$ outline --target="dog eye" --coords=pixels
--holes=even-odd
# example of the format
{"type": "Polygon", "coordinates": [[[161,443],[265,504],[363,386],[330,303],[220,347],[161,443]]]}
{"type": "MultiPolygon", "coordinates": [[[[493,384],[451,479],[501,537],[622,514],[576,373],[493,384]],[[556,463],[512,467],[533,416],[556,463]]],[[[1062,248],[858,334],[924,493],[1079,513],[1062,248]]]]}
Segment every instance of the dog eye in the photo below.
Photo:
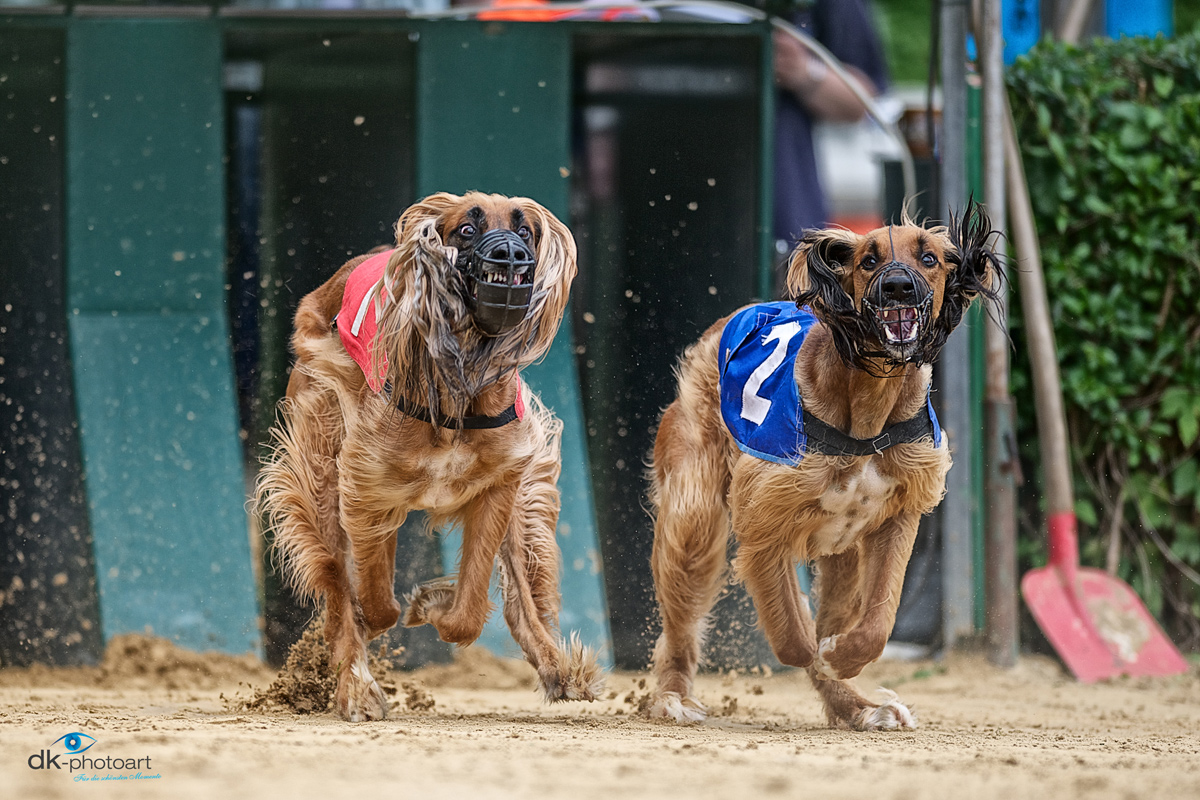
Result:
{"type": "Polygon", "coordinates": [[[922,255],[921,260],[924,265],[928,267],[932,267],[937,265],[938,261],[937,257],[931,253],[926,253],[922,255]]]}
{"type": "Polygon", "coordinates": [[[876,256],[866,256],[861,263],[862,268],[867,269],[872,269],[876,266],[878,262],[876,256]]]}
{"type": "Polygon", "coordinates": [[[463,223],[458,229],[458,234],[464,238],[470,238],[474,236],[476,232],[475,226],[469,223],[463,223]]]}
{"type": "Polygon", "coordinates": [[[517,233],[520,238],[524,240],[528,240],[531,236],[531,230],[526,226],[522,226],[518,229],[517,233]]]}

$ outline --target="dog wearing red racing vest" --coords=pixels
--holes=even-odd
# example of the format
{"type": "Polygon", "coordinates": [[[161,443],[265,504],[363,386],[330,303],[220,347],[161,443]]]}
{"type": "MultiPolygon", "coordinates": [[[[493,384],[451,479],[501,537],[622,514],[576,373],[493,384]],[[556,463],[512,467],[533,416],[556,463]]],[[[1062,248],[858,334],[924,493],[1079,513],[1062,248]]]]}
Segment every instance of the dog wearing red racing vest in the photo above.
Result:
{"type": "Polygon", "coordinates": [[[832,725],[871,730],[916,727],[914,715],[893,694],[877,705],[859,694],[849,680],[880,656],[891,631],[920,516],[937,506],[952,459],[928,400],[932,362],[976,295],[993,296],[990,220],[972,203],[959,223],[928,229],[909,224],[881,228],[862,236],[843,230],[810,231],[803,237],[789,264],[788,289],[795,302],[758,305],[716,322],[680,359],[677,398],[664,412],[653,450],[651,500],[656,518],[652,565],[663,630],[652,657],[657,680],[649,715],[698,722],[708,713],[692,690],[709,613],[724,582],[727,542],[731,529],[739,541],[734,574],[747,586],[769,643],[781,663],[807,669],[832,725]],[[797,581],[796,561],[814,564],[818,602],[815,625],[797,581]]]}
{"type": "Polygon", "coordinates": [[[275,449],[259,475],[256,500],[274,534],[276,552],[297,592],[324,602],[326,639],[337,675],[336,710],[350,722],[385,718],[388,702],[367,666],[366,643],[395,625],[403,611],[393,592],[396,531],[411,510],[426,511],[431,529],[460,523],[464,536],[457,576],[422,584],[407,597],[404,625],[433,624],[442,640],[465,646],[478,637],[490,612],[489,581],[497,555],[501,566],[505,620],[538,676],[546,700],[595,699],[603,684],[594,654],[574,638],[566,644],[557,633],[559,552],[556,541],[561,424],[519,378],[519,370],[545,355],[558,329],[576,270],[576,247],[568,228],[533,200],[475,193],[464,195],[434,194],[406,210],[397,222],[395,249],[353,259],[299,304],[292,341],[296,361],[273,435],[275,449]]]}

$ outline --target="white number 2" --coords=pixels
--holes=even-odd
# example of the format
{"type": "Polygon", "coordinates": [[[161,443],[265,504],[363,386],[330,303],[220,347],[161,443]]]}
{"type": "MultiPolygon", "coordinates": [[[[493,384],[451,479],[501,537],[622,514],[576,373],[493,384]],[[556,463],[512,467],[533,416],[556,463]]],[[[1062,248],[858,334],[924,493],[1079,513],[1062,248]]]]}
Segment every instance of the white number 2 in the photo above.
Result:
{"type": "Polygon", "coordinates": [[[763,341],[764,346],[774,340],[776,344],[773,350],[763,363],[750,374],[743,388],[741,417],[759,425],[763,423],[771,407],[771,400],[757,395],[763,383],[785,360],[790,340],[800,332],[801,326],[799,322],[790,322],[774,328],[763,341]]]}

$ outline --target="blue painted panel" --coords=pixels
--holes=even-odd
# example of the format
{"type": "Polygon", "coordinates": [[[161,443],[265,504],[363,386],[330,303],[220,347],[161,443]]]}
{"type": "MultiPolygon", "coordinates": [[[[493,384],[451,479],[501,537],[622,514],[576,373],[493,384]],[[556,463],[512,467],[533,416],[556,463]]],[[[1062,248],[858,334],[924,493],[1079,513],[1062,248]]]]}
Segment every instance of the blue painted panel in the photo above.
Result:
{"type": "Polygon", "coordinates": [[[1023,54],[1036,44],[1040,36],[1040,0],[1006,0],[1002,7],[1003,60],[1006,65],[1012,64],[1018,56],[1023,54]]]}
{"type": "Polygon", "coordinates": [[[205,310],[224,306],[224,154],[220,32],[214,20],[112,20],[72,19],[68,28],[68,177],[69,307],[87,310],[205,310]]]}
{"type": "Polygon", "coordinates": [[[149,632],[196,650],[216,649],[234,653],[258,651],[260,645],[247,522],[226,329],[223,316],[80,313],[70,319],[84,458],[103,628],[106,640],[123,632],[149,632]]]}
{"type": "Polygon", "coordinates": [[[1114,39],[1123,36],[1145,36],[1152,37],[1161,33],[1166,36],[1173,36],[1173,9],[1171,0],[1105,0],[1105,33],[1114,39]]]}

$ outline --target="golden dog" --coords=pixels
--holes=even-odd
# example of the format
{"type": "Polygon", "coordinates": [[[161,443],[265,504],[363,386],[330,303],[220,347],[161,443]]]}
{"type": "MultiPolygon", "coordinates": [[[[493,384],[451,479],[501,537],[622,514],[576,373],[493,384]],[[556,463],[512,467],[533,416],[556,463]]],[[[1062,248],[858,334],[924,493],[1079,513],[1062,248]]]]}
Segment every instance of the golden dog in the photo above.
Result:
{"type": "Polygon", "coordinates": [[[866,700],[847,681],[880,656],[891,631],[920,517],[940,503],[951,458],[928,400],[932,362],[976,295],[992,296],[991,275],[997,259],[987,244],[992,234],[988,218],[972,203],[960,222],[928,230],[908,223],[860,236],[844,230],[811,231],[801,240],[789,264],[788,290],[796,303],[765,304],[716,322],[680,359],[678,397],[663,413],[652,456],[651,499],[656,518],[652,564],[663,629],[652,660],[657,679],[649,714],[684,721],[702,721],[708,712],[692,691],[709,613],[722,586],[729,529],[737,533],[736,577],[747,585],[769,643],[782,664],[806,668],[823,701],[830,724],[866,730],[916,727],[912,713],[892,694],[881,706],[866,700]],[[815,626],[797,580],[796,561],[814,562],[818,603],[815,626]]]}
{"type": "Polygon", "coordinates": [[[559,513],[560,424],[520,379],[518,370],[545,355],[559,327],[576,269],[576,248],[569,230],[543,207],[528,199],[471,193],[461,197],[443,193],[431,196],[407,209],[396,224],[396,249],[353,259],[299,305],[292,342],[296,361],[273,435],[275,448],[259,477],[256,499],[274,533],[276,551],[298,593],[325,601],[325,637],[337,672],[336,709],[351,722],[385,717],[387,700],[367,668],[366,643],[395,625],[402,610],[393,593],[396,531],[411,510],[426,510],[431,529],[460,522],[464,534],[458,574],[418,586],[408,598],[405,626],[431,623],[443,641],[466,645],[478,638],[491,609],[487,589],[497,554],[501,565],[505,618],[516,641],[535,668],[546,700],[593,699],[601,689],[601,672],[590,649],[557,637],[559,552],[554,534],[559,513]]]}

